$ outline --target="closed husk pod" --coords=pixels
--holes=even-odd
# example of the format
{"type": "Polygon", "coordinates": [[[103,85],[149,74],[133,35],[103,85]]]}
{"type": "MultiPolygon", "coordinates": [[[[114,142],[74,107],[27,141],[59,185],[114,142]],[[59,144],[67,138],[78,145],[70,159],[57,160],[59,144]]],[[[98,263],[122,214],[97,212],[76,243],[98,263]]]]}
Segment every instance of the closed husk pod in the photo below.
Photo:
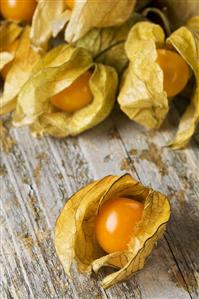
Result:
{"type": "Polygon", "coordinates": [[[170,216],[170,208],[168,200],[164,195],[140,184],[128,174],[121,176],[107,176],[86,186],[73,195],[67,202],[57,220],[55,230],[55,243],[56,251],[66,272],[70,277],[70,270],[73,260],[75,260],[80,271],[90,273],[92,270],[96,272],[102,267],[107,266],[117,268],[115,272],[105,277],[102,282],[102,286],[105,288],[109,287],[115,283],[128,279],[134,273],[143,268],[145,261],[150,254],[157,240],[163,233],[170,216]],[[134,236],[129,243],[126,250],[114,252],[110,254],[106,254],[101,248],[96,240],[95,231],[95,221],[101,206],[110,199],[117,197],[128,197],[144,203],[144,208],[142,217],[136,228],[134,236]]]}

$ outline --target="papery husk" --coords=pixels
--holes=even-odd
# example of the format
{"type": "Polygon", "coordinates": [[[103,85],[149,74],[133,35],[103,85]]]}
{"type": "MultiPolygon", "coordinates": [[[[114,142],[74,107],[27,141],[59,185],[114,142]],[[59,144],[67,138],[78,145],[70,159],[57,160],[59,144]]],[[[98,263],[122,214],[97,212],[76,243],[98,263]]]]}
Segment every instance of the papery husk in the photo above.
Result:
{"type": "Polygon", "coordinates": [[[40,0],[34,13],[31,31],[31,38],[33,46],[37,51],[45,52],[50,37],[56,37],[59,32],[67,25],[65,32],[65,40],[70,43],[76,41],[83,36],[90,30],[96,27],[99,28],[103,27],[119,25],[126,21],[130,16],[135,4],[135,0],[123,0],[115,1],[117,0],[103,2],[103,7],[100,0],[91,1],[87,0],[80,1],[76,1],[73,9],[72,10],[67,9],[65,0],[54,1],[50,0],[40,0]],[[97,10],[98,11],[97,15],[93,13],[97,10]]]}
{"type": "Polygon", "coordinates": [[[5,22],[0,26],[0,70],[1,70],[10,62],[14,59],[15,53],[8,52],[6,48],[11,44],[18,38],[22,31],[22,28],[15,23],[5,22]]]}
{"type": "Polygon", "coordinates": [[[188,143],[193,135],[199,121],[199,31],[195,31],[195,26],[191,25],[191,21],[189,27],[190,28],[182,27],[175,31],[167,40],[167,46],[172,47],[181,55],[190,67],[193,72],[195,79],[195,87],[192,94],[191,101],[185,112],[180,120],[179,127],[175,138],[170,144],[171,148],[177,149],[185,147],[188,143]]]}
{"type": "Polygon", "coordinates": [[[48,0],[38,0],[38,3],[35,11],[33,16],[31,29],[30,34],[32,45],[35,51],[41,52],[45,52],[48,46],[48,42],[52,35],[53,28],[53,22],[61,15],[64,10],[65,6],[65,1],[63,0],[56,1],[48,0]]]}
{"type": "Polygon", "coordinates": [[[172,29],[173,30],[175,30],[181,26],[185,25],[186,21],[189,19],[194,16],[199,15],[199,1],[197,0],[179,0],[181,1],[173,0],[155,0],[158,2],[162,4],[162,6],[166,8],[168,18],[169,18],[172,29]]]}
{"type": "Polygon", "coordinates": [[[120,177],[111,175],[90,184],[83,188],[72,196],[67,202],[57,220],[55,230],[55,248],[66,273],[70,276],[70,270],[73,260],[75,260],[80,271],[89,273],[93,270],[98,271],[100,267],[107,266],[119,269],[115,272],[105,277],[102,282],[102,286],[106,288],[116,283],[126,279],[139,270],[143,268],[146,259],[150,254],[157,240],[163,233],[170,216],[170,208],[168,200],[164,195],[149,188],[145,187],[127,174],[120,177]],[[140,201],[144,204],[144,210],[142,219],[138,224],[135,230],[134,236],[128,246],[128,250],[107,254],[102,250],[96,240],[95,233],[95,219],[102,204],[111,198],[117,197],[128,197],[140,201]]]}
{"type": "Polygon", "coordinates": [[[69,20],[70,20],[71,14],[72,13],[71,10],[67,9],[63,11],[62,14],[57,17],[52,23],[52,36],[55,37],[57,36],[59,32],[63,29],[69,20]]]}
{"type": "Polygon", "coordinates": [[[13,60],[14,58],[14,54],[7,52],[0,52],[0,70],[2,70],[5,66],[7,64],[13,60]]]}
{"type": "Polygon", "coordinates": [[[135,5],[135,0],[109,0],[101,2],[101,0],[90,1],[88,0],[81,1],[76,1],[72,13],[70,21],[67,26],[65,33],[65,40],[70,43],[76,41],[83,36],[90,30],[94,28],[100,28],[120,25],[126,21],[130,16],[132,12],[135,5]]]}
{"type": "Polygon", "coordinates": [[[113,68],[100,64],[93,64],[91,55],[84,48],[77,48],[64,44],[55,48],[45,55],[35,67],[32,76],[22,89],[18,97],[17,107],[13,117],[13,122],[15,126],[29,125],[34,136],[41,136],[44,134],[49,134],[56,137],[65,137],[71,135],[76,135],[94,126],[103,120],[111,111],[114,103],[117,86],[117,74],[113,68]],[[93,95],[93,101],[85,107],[75,112],[70,114],[57,109],[51,102],[51,97],[69,86],[81,75],[92,67],[94,68],[92,75],[89,81],[90,88],[93,95]]]}
{"type": "Polygon", "coordinates": [[[199,66],[199,56],[198,52],[199,44],[199,31],[195,30],[197,22],[188,23],[190,28],[182,27],[174,32],[165,40],[163,32],[160,26],[151,23],[141,22],[134,25],[129,34],[125,46],[126,52],[130,61],[129,66],[124,75],[118,99],[121,109],[133,120],[151,129],[155,129],[159,128],[166,116],[169,108],[169,100],[166,93],[163,89],[163,72],[156,61],[157,55],[156,48],[167,48],[178,52],[188,64],[193,72],[195,78],[196,84],[191,102],[184,115],[182,116],[176,138],[169,144],[176,149],[186,146],[194,132],[198,122],[199,114],[199,98],[198,94],[199,66]]]}
{"type": "Polygon", "coordinates": [[[39,60],[39,55],[32,50],[30,44],[29,34],[31,29],[27,26],[24,30],[22,35],[20,36],[20,40],[19,45],[16,51],[15,56],[12,62],[12,65],[7,75],[5,80],[3,94],[0,98],[0,114],[4,114],[10,112],[15,108],[16,104],[16,98],[21,88],[28,79],[35,64],[39,60]]]}
{"type": "Polygon", "coordinates": [[[160,127],[169,109],[167,96],[165,91],[163,89],[163,73],[156,61],[157,55],[156,47],[164,47],[164,42],[165,36],[162,28],[158,25],[147,22],[139,22],[132,27],[125,44],[125,48],[129,61],[129,65],[124,74],[120,92],[118,97],[118,101],[122,110],[127,114],[129,118],[151,129],[156,129],[160,127]]]}
{"type": "Polygon", "coordinates": [[[9,45],[13,43],[19,36],[21,33],[23,29],[23,28],[18,25],[18,24],[10,22],[4,22],[0,27],[0,51],[5,51],[5,48],[9,45]]]}
{"type": "Polygon", "coordinates": [[[128,58],[125,51],[124,47],[125,41],[130,30],[134,24],[144,19],[140,14],[134,13],[125,23],[119,26],[104,28],[96,28],[90,31],[82,38],[78,40],[76,44],[77,46],[86,48],[92,55],[96,62],[100,62],[114,67],[120,74],[128,62],[128,58]]]}

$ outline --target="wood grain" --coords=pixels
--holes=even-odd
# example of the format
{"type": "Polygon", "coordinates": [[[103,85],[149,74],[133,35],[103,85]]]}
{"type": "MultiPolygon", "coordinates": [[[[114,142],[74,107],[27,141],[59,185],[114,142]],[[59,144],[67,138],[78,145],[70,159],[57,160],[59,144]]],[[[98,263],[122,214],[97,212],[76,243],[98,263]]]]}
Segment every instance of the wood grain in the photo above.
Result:
{"type": "Polygon", "coordinates": [[[131,122],[118,111],[114,111],[110,118],[97,127],[76,138],[71,138],[59,140],[53,138],[33,139],[27,129],[18,129],[10,128],[9,120],[5,122],[12,140],[12,148],[10,152],[2,151],[1,180],[1,216],[0,220],[1,228],[1,298],[32,298],[36,299],[51,298],[104,298],[175,299],[198,298],[198,268],[199,264],[197,251],[199,247],[199,221],[198,217],[199,185],[198,169],[199,165],[199,155],[197,139],[185,150],[175,152],[164,146],[174,133],[176,125],[176,112],[174,109],[162,130],[157,133],[147,131],[131,122]],[[98,275],[86,276],[79,274],[74,265],[72,273],[72,280],[67,278],[56,255],[53,243],[53,232],[56,219],[62,208],[67,198],[80,188],[93,180],[109,174],[120,174],[128,172],[143,183],[167,194],[170,198],[172,206],[172,216],[166,234],[158,243],[144,269],[126,282],[117,285],[107,290],[103,290],[100,286],[100,281],[109,270],[103,270],[98,275]]]}

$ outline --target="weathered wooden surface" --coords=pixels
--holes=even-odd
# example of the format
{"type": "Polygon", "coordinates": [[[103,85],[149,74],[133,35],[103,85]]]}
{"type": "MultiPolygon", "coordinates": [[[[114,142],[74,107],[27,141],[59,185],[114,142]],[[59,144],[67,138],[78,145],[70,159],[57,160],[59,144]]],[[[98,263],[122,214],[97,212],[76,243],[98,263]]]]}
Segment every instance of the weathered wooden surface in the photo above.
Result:
{"type": "MultiPolygon", "coordinates": [[[[176,112],[172,112],[163,127],[158,133],[148,132],[130,121],[119,112],[115,111],[103,124],[83,134],[77,138],[58,140],[52,138],[36,139],[32,138],[27,129],[19,129],[9,128],[10,139],[6,139],[7,143],[3,145],[1,172],[1,288],[0,298],[18,298],[22,299],[31,298],[39,299],[52,298],[109,298],[176,299],[199,298],[198,276],[199,256],[199,171],[199,143],[196,137],[186,150],[178,151],[172,151],[164,146],[174,133],[176,112]],[[56,255],[53,243],[53,233],[55,221],[67,198],[81,187],[93,180],[109,174],[120,174],[128,172],[143,183],[161,191],[169,196],[172,207],[172,215],[166,234],[159,242],[143,270],[126,282],[117,285],[107,290],[103,290],[100,286],[100,280],[108,270],[101,271],[99,275],[85,276],[78,273],[74,266],[72,280],[66,277],[62,267],[56,255]]],[[[9,120],[4,124],[9,127],[9,120]]]]}

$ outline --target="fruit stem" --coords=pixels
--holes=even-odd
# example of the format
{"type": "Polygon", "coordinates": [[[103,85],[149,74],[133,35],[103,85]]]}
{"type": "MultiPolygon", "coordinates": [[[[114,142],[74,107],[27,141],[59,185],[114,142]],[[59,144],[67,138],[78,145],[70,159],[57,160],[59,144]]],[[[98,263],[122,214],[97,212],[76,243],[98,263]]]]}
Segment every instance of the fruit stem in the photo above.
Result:
{"type": "Polygon", "coordinates": [[[100,52],[95,56],[94,55],[94,60],[98,59],[99,57],[111,49],[119,44],[123,43],[126,41],[124,40],[120,40],[122,41],[117,41],[117,42],[111,45],[100,52]]]}

